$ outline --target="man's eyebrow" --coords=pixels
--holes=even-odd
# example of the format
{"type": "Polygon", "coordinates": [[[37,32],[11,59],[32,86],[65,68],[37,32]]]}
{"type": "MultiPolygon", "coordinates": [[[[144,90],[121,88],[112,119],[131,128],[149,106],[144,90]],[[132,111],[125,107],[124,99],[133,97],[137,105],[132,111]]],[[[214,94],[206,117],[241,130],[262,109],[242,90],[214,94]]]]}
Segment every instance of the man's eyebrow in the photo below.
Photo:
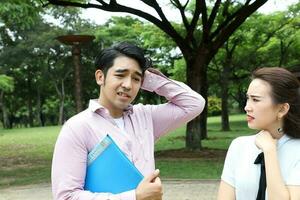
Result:
{"type": "Polygon", "coordinates": [[[128,69],[116,69],[115,72],[119,73],[123,73],[129,71],[128,69]]]}
{"type": "Polygon", "coordinates": [[[137,71],[136,70],[135,74],[141,77],[142,77],[142,73],[137,71]]]}
{"type": "MultiPolygon", "coordinates": [[[[116,68],[115,73],[124,73],[130,71],[127,69],[117,69],[116,68]]],[[[136,71],[133,73],[139,76],[142,77],[142,73],[138,71],[136,71]]]]}

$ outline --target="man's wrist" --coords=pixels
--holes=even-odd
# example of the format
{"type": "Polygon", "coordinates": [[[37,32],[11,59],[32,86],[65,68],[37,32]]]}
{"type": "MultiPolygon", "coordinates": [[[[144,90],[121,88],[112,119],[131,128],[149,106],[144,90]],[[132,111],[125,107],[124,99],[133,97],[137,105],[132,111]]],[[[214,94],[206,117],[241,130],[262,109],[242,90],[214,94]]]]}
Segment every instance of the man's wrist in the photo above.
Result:
{"type": "Polygon", "coordinates": [[[152,92],[154,91],[162,85],[168,79],[162,73],[155,69],[151,68],[149,68],[149,69],[145,71],[143,82],[141,86],[141,89],[152,92]]]}

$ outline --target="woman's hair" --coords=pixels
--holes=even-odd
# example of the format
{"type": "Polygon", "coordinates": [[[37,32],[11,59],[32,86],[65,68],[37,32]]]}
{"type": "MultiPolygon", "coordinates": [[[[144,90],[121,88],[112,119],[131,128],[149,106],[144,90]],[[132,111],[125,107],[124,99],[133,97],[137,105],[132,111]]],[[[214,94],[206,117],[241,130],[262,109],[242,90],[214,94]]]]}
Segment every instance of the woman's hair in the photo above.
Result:
{"type": "Polygon", "coordinates": [[[284,133],[294,138],[300,138],[300,84],[296,77],[290,72],[284,68],[274,67],[269,68],[265,67],[266,68],[261,68],[254,71],[252,75],[251,79],[259,79],[268,82],[271,87],[271,96],[274,103],[275,104],[289,103],[290,108],[288,112],[284,117],[283,120],[283,129],[284,133]]]}

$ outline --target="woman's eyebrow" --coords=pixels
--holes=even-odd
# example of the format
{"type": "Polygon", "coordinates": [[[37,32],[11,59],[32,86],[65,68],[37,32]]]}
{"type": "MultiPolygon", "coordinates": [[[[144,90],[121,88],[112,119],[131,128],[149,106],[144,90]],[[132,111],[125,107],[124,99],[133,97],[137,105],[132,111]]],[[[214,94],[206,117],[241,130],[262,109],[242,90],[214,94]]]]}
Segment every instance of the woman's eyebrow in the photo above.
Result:
{"type": "Polygon", "coordinates": [[[247,97],[256,98],[262,98],[262,96],[253,94],[252,95],[246,94],[247,97]]]}

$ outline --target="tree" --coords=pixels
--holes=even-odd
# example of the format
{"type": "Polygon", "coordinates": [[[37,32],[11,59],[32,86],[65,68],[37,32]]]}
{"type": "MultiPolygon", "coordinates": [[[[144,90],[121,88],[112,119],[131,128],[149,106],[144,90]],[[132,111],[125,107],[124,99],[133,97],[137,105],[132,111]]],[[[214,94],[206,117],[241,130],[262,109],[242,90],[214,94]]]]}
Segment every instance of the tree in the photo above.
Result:
{"type": "MultiPolygon", "coordinates": [[[[67,11],[61,8],[54,8],[41,11],[40,8],[36,8],[37,3],[33,0],[13,0],[9,1],[5,0],[4,4],[0,4],[0,19],[2,23],[0,25],[0,65],[1,73],[14,77],[16,90],[12,93],[5,94],[2,99],[6,106],[7,113],[11,127],[18,125],[42,126],[46,124],[57,124],[57,120],[61,122],[66,118],[74,114],[73,104],[74,94],[71,92],[74,87],[70,83],[74,78],[70,72],[70,48],[58,42],[55,38],[60,35],[70,34],[71,30],[81,34],[95,32],[87,29],[93,25],[84,20],[79,20],[78,8],[72,8],[67,11]],[[47,21],[44,17],[44,13],[59,18],[63,16],[61,24],[57,25],[47,21]],[[66,92],[55,94],[57,88],[62,90],[62,84],[66,92]],[[53,59],[56,55],[59,61],[53,59]],[[18,11],[22,11],[21,15],[18,11]]],[[[89,57],[85,56],[84,60],[86,67],[90,69],[89,57]]],[[[83,48],[90,48],[86,46],[83,48]]],[[[83,73],[85,75],[86,69],[83,73]]]]}
{"type": "Polygon", "coordinates": [[[4,101],[4,96],[5,92],[12,92],[14,89],[14,85],[13,78],[5,75],[0,75],[0,108],[2,111],[2,123],[4,128],[11,128],[7,110],[6,105],[4,101]]]}
{"type": "MultiPolygon", "coordinates": [[[[144,18],[157,26],[168,35],[172,38],[181,51],[185,60],[187,67],[186,75],[188,85],[203,96],[207,100],[208,87],[207,78],[207,69],[208,65],[218,51],[239,26],[254,12],[268,0],[245,0],[243,4],[239,1],[233,1],[227,0],[223,2],[220,0],[216,0],[213,5],[203,0],[187,1],[183,4],[178,0],[170,0],[170,2],[180,14],[182,18],[182,24],[175,24],[170,22],[165,15],[159,3],[155,0],[140,0],[144,3],[155,10],[159,17],[156,17],[139,9],[119,4],[116,0],[105,1],[99,0],[95,4],[88,1],[56,0],[48,0],[44,6],[50,5],[71,6],[86,8],[96,8],[107,11],[114,12],[126,12],[144,18]],[[187,8],[189,4],[194,6],[192,13],[188,13],[187,8]],[[192,18],[187,18],[188,14],[192,14],[192,18]],[[183,26],[184,30],[178,27],[183,26]],[[216,19],[222,19],[218,21],[216,19]]],[[[201,149],[201,139],[207,138],[207,105],[202,114],[187,125],[186,141],[186,147],[192,149],[201,149]]]]}
{"type": "MultiPolygon", "coordinates": [[[[213,80],[217,80],[218,86],[221,90],[222,108],[222,130],[226,131],[230,130],[229,123],[229,113],[228,102],[230,95],[230,91],[232,87],[236,87],[234,91],[233,95],[237,95],[240,86],[239,82],[249,76],[250,71],[258,66],[267,66],[265,63],[271,59],[266,57],[258,62],[255,58],[259,49],[265,46],[270,40],[274,40],[275,36],[295,21],[295,19],[286,14],[288,12],[279,12],[268,15],[258,14],[253,15],[233,34],[219,51],[213,60],[209,69],[217,73],[218,78],[214,78],[213,80]],[[244,71],[248,71],[248,73],[238,73],[242,69],[244,71]]],[[[238,97],[238,101],[243,101],[245,98],[238,97]]],[[[290,30],[290,36],[294,31],[295,30],[290,30]]],[[[292,39],[286,36],[290,40],[292,39]]]]}
{"type": "MultiPolygon", "coordinates": [[[[33,52],[27,52],[25,46],[19,45],[21,41],[23,41],[27,39],[24,34],[26,32],[35,26],[36,22],[40,21],[39,13],[40,9],[32,5],[33,1],[29,0],[19,1],[21,0],[4,0],[0,6],[0,19],[1,23],[0,32],[0,53],[0,64],[4,73],[7,74],[11,69],[20,67],[22,61],[28,59],[28,55],[33,52]],[[18,46],[19,48],[15,48],[18,46]]],[[[29,70],[24,70],[29,73],[24,73],[27,85],[24,87],[27,92],[27,97],[31,96],[30,95],[32,83],[32,75],[29,70]]],[[[31,126],[33,123],[33,118],[32,101],[29,97],[27,102],[28,106],[29,114],[28,120],[31,126]]],[[[2,102],[7,102],[11,100],[2,95],[2,102]]],[[[31,69],[31,66],[27,66],[23,65],[23,69],[31,69]]],[[[15,86],[19,83],[15,78],[15,86]]],[[[7,108],[5,112],[10,114],[7,108]]],[[[11,123],[9,127],[12,127],[11,123]]]]}
{"type": "Polygon", "coordinates": [[[13,82],[13,78],[5,75],[0,75],[0,90],[5,92],[9,92],[13,91],[14,87],[13,82]]]}

